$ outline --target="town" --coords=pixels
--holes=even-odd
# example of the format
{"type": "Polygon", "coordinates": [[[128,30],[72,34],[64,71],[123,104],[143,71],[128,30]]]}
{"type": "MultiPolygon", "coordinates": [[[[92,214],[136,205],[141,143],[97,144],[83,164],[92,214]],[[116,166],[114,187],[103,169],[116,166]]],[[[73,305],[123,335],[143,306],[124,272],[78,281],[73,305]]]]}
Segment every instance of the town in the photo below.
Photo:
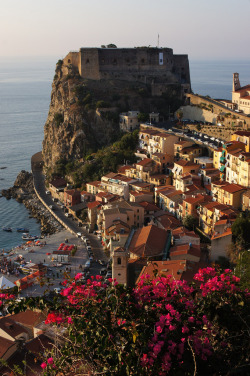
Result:
{"type": "MultiPolygon", "coordinates": [[[[76,273],[81,284],[88,284],[91,277],[100,275],[105,284],[117,283],[126,287],[138,287],[144,278],[151,280],[169,275],[172,281],[192,281],[195,274],[201,269],[213,265],[227,267],[237,261],[241,244],[234,237],[233,226],[241,215],[248,212],[250,205],[250,142],[248,93],[249,87],[241,88],[238,75],[234,73],[233,101],[221,101],[186,93],[186,103],[175,114],[175,120],[165,122],[159,113],[149,112],[147,123],[140,120],[140,111],[132,110],[119,115],[120,130],[125,135],[131,134],[137,142],[134,155],[134,163],[128,160],[101,176],[101,180],[87,181],[84,189],[74,188],[65,175],[44,176],[42,156],[39,152],[31,158],[35,192],[42,204],[60,225],[55,244],[47,236],[40,240],[31,238],[26,234],[27,244],[15,250],[15,254],[26,251],[29,262],[24,261],[22,254],[15,257],[15,270],[7,260],[2,269],[2,274],[17,273],[14,285],[2,276],[1,291],[18,291],[16,302],[22,304],[26,297],[44,296],[45,301],[51,302],[63,294],[64,278],[74,279],[76,273]],[[236,99],[237,94],[245,101],[236,99]]],[[[6,373],[16,365],[21,363],[24,356],[33,374],[41,374],[41,366],[35,362],[42,352],[52,350],[55,343],[63,344],[60,333],[50,325],[46,325],[46,313],[41,307],[9,315],[6,308],[0,321],[0,341],[3,359],[9,363],[2,366],[1,371],[6,373]]],[[[81,164],[91,166],[95,159],[95,152],[81,164]]],[[[96,110],[101,117],[104,110],[96,110]]]]}

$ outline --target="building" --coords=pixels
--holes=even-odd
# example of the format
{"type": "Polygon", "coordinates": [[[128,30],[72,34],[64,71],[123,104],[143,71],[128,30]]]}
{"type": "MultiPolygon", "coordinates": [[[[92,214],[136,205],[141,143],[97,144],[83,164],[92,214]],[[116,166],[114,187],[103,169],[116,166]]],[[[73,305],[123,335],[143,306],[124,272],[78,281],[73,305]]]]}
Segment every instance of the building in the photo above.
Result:
{"type": "Polygon", "coordinates": [[[245,211],[250,211],[250,190],[248,190],[244,192],[242,196],[242,210],[245,211]]]}
{"type": "Polygon", "coordinates": [[[130,241],[127,245],[127,248],[130,254],[130,258],[141,259],[139,258],[152,259],[150,260],[157,259],[161,259],[167,254],[170,247],[171,240],[171,236],[168,232],[153,225],[148,226],[144,227],[135,231],[130,241]]]}
{"type": "Polygon", "coordinates": [[[86,188],[87,192],[92,194],[95,195],[99,192],[99,188],[101,185],[101,181],[95,181],[87,183],[86,184],[86,188]]]}
{"type": "Polygon", "coordinates": [[[126,113],[121,113],[119,116],[119,121],[120,129],[123,131],[128,132],[128,131],[130,132],[139,127],[139,123],[138,119],[139,111],[129,111],[126,113]]]}
{"type": "Polygon", "coordinates": [[[245,146],[245,150],[246,152],[250,152],[250,131],[236,131],[231,137],[231,141],[235,141],[242,142],[245,146]]]}
{"type": "Polygon", "coordinates": [[[236,109],[236,111],[242,112],[246,114],[250,114],[250,85],[248,85],[241,87],[238,73],[234,73],[233,76],[232,98],[232,102],[236,109]]]}
{"type": "Polygon", "coordinates": [[[115,249],[114,250],[112,258],[112,278],[117,280],[116,281],[120,284],[127,285],[128,283],[128,272],[127,274],[128,268],[127,269],[129,254],[124,248],[120,247],[119,247],[115,249]]]}
{"type": "MultiPolygon", "coordinates": [[[[99,187],[100,190],[105,190],[103,191],[108,192],[121,197],[128,201],[129,197],[129,185],[135,182],[137,180],[135,179],[121,174],[113,173],[111,172],[101,178],[101,184],[99,187]]],[[[128,169],[127,171],[126,169],[126,175],[127,173],[128,169]]]]}
{"type": "Polygon", "coordinates": [[[237,184],[230,184],[228,183],[222,184],[219,182],[214,182],[211,187],[213,196],[218,202],[226,205],[230,205],[234,208],[237,209],[241,208],[242,202],[242,195],[246,190],[247,189],[237,184]]]}
{"type": "Polygon", "coordinates": [[[139,147],[144,150],[146,150],[146,152],[152,156],[153,154],[158,153],[168,154],[173,156],[174,154],[174,144],[179,141],[179,137],[174,135],[175,134],[168,133],[154,129],[148,127],[144,128],[141,126],[139,134],[139,147]]]}
{"type": "Polygon", "coordinates": [[[73,206],[81,203],[81,193],[80,191],[75,189],[70,189],[72,190],[65,190],[64,193],[64,202],[66,207],[71,207],[73,206]]]}
{"type": "Polygon", "coordinates": [[[190,92],[190,79],[188,55],[174,55],[172,48],[155,48],[149,47],[127,48],[85,48],[80,48],[79,52],[69,52],[63,60],[61,70],[66,77],[70,73],[72,68],[76,69],[82,78],[94,80],[116,79],[121,80],[146,83],[151,86],[152,94],[160,96],[165,92],[169,85],[178,84],[181,86],[181,97],[190,92]]]}

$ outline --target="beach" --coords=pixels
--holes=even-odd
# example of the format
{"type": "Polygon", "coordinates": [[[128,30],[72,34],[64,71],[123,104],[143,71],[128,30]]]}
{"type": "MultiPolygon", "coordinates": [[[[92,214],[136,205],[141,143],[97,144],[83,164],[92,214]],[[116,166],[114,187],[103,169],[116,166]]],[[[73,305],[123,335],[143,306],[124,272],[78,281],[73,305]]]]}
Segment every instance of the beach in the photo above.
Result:
{"type": "MultiPolygon", "coordinates": [[[[37,280],[31,287],[30,287],[20,292],[19,296],[40,296],[48,289],[52,291],[56,288],[60,287],[60,282],[65,279],[65,273],[67,273],[69,277],[73,278],[75,274],[81,271],[88,257],[85,245],[80,239],[66,230],[61,231],[40,239],[40,242],[36,241],[30,241],[17,246],[10,251],[4,253],[5,256],[1,256],[2,262],[1,267],[3,270],[3,259],[8,260],[12,265],[17,257],[21,256],[26,263],[35,264],[41,263],[46,265],[47,269],[47,274],[46,276],[48,284],[41,286],[37,280]],[[75,256],[70,256],[69,265],[63,265],[60,263],[53,260],[52,253],[63,243],[70,245],[75,245],[77,249],[75,256]],[[67,239],[67,243],[65,243],[65,239],[67,239]]],[[[3,274],[9,281],[14,282],[26,276],[23,274],[8,273],[5,269],[4,273],[0,273],[0,278],[3,274]]],[[[94,274],[98,271],[99,267],[97,263],[93,266],[92,270],[94,274]]]]}

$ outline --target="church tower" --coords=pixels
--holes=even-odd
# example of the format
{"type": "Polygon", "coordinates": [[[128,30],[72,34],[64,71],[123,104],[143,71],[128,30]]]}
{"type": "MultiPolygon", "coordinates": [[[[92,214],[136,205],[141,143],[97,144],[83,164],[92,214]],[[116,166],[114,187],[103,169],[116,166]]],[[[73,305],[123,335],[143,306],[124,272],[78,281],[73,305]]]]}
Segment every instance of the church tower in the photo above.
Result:
{"type": "Polygon", "coordinates": [[[128,285],[127,284],[127,274],[128,258],[129,254],[128,253],[124,248],[120,247],[119,247],[114,250],[112,258],[112,278],[117,280],[118,284],[128,285]]]}
{"type": "Polygon", "coordinates": [[[239,89],[240,89],[241,85],[240,86],[239,73],[233,73],[233,85],[232,90],[233,92],[239,89]]]}

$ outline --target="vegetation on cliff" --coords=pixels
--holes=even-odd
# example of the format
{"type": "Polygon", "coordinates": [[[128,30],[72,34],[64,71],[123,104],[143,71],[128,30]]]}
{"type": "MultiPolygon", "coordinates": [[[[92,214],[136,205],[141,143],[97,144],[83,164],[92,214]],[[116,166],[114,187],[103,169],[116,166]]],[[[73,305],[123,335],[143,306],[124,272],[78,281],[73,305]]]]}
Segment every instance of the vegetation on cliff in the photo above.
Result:
{"type": "Polygon", "coordinates": [[[26,306],[44,309],[46,305],[49,312],[45,324],[54,325],[58,333],[64,333],[63,343],[40,360],[45,375],[91,375],[144,376],[157,375],[161,376],[174,375],[224,375],[249,374],[250,370],[249,358],[250,348],[249,319],[250,306],[249,293],[240,289],[239,279],[228,269],[221,272],[209,267],[198,271],[190,285],[185,281],[172,280],[171,276],[158,277],[155,269],[156,279],[151,281],[146,277],[141,280],[135,289],[124,287],[111,280],[106,283],[101,276],[92,277],[85,285],[81,281],[81,273],[77,274],[73,281],[64,281],[65,287],[60,296],[53,302],[37,298],[32,298],[16,307],[9,307],[10,311],[24,310],[26,306]]]}
{"type": "Polygon", "coordinates": [[[118,165],[126,163],[132,163],[136,162],[136,158],[134,154],[138,141],[138,132],[137,130],[132,133],[125,134],[116,142],[110,146],[104,147],[100,149],[95,153],[90,152],[85,158],[85,162],[73,161],[68,161],[64,159],[59,160],[56,164],[53,173],[56,176],[66,176],[74,183],[75,187],[81,187],[86,183],[93,180],[99,180],[101,177],[109,172],[116,172],[118,165]]]}
{"type": "Polygon", "coordinates": [[[151,89],[149,85],[139,82],[131,82],[114,79],[100,80],[87,80],[80,77],[73,67],[67,66],[67,74],[64,73],[62,60],[56,64],[56,70],[52,87],[50,107],[47,120],[44,129],[43,156],[46,172],[52,173],[57,162],[65,159],[68,161],[78,161],[82,159],[92,151],[96,151],[104,146],[108,145],[115,141],[119,135],[119,113],[131,110],[137,110],[144,114],[143,118],[147,119],[148,112],[159,112],[165,119],[181,105],[180,95],[181,91],[180,85],[176,84],[169,86],[161,96],[152,96],[151,89]]]}

